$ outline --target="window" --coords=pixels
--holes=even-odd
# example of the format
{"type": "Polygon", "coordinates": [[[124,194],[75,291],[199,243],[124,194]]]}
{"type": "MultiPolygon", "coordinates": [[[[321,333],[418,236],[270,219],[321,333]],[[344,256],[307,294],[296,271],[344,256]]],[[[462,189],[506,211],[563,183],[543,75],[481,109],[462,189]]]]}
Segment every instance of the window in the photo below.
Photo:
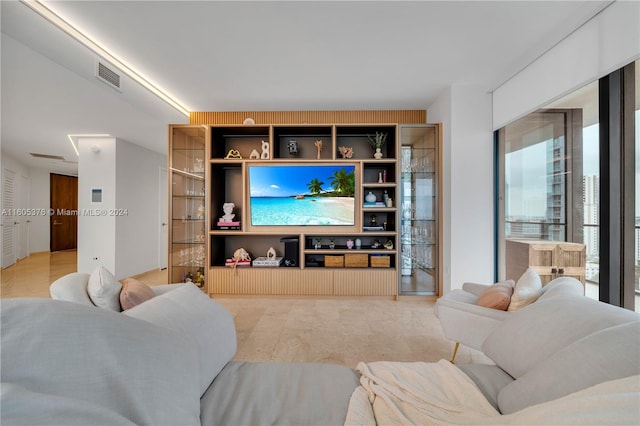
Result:
{"type": "MultiPolygon", "coordinates": [[[[602,295],[601,283],[601,247],[611,247],[611,243],[603,245],[601,232],[602,220],[606,220],[608,230],[612,214],[609,210],[603,215],[603,210],[609,206],[601,206],[601,173],[605,173],[605,182],[611,181],[611,177],[618,172],[606,163],[601,164],[601,131],[599,98],[602,94],[598,80],[497,131],[498,147],[498,219],[497,244],[498,250],[497,279],[505,279],[506,240],[510,238],[578,242],[586,245],[585,295],[592,298],[615,302],[602,295]]],[[[635,203],[632,209],[635,225],[633,263],[635,270],[633,289],[635,293],[635,309],[640,311],[640,170],[638,163],[640,156],[640,87],[638,76],[639,59],[636,63],[635,93],[628,94],[625,86],[624,96],[635,96],[635,157],[634,161],[635,183],[635,203]]],[[[604,293],[629,293],[627,288],[608,274],[604,293]],[[610,286],[618,286],[618,290],[611,290],[610,286]]],[[[620,256],[607,250],[605,260],[608,270],[619,262],[620,256]]],[[[625,72],[633,71],[633,67],[624,67],[625,72]]],[[[611,237],[605,232],[604,238],[611,237]]],[[[625,296],[627,306],[629,299],[625,296]]]]}

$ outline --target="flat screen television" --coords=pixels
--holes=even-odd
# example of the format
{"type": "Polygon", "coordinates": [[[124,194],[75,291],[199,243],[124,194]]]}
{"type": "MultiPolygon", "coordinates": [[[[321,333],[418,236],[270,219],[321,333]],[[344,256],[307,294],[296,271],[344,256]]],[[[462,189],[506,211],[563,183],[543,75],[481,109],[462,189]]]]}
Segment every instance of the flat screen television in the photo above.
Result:
{"type": "Polygon", "coordinates": [[[355,226],[355,208],[356,164],[329,164],[299,163],[297,164],[248,164],[249,200],[249,210],[251,226],[355,226]]]}

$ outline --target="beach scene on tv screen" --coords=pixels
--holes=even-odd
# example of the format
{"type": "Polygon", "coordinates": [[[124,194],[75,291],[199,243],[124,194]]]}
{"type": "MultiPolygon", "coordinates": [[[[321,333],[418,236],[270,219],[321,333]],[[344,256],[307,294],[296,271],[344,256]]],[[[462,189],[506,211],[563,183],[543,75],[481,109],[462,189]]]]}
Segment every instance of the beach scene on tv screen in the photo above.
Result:
{"type": "Polygon", "coordinates": [[[251,225],[256,226],[355,225],[355,165],[256,165],[249,167],[251,225]]]}

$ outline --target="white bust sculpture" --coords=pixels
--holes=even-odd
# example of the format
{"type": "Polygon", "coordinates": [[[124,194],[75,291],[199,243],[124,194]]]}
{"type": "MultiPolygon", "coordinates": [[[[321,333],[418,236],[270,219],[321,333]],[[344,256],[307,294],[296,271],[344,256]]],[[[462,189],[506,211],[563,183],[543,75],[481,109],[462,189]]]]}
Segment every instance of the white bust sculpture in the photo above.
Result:
{"type": "Polygon", "coordinates": [[[235,206],[235,204],[233,203],[224,203],[223,206],[223,210],[225,214],[220,218],[220,222],[232,222],[235,216],[236,215],[232,213],[235,206]]]}

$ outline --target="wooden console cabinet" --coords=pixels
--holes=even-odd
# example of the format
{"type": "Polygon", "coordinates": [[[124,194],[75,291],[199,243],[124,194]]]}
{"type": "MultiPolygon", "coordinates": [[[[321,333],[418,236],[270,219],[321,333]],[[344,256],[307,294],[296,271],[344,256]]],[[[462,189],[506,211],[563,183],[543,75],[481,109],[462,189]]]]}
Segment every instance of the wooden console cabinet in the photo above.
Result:
{"type": "Polygon", "coordinates": [[[543,285],[560,276],[568,276],[576,278],[585,284],[586,253],[586,246],[583,244],[567,242],[532,240],[508,240],[506,242],[505,254],[506,266],[506,278],[516,280],[529,268],[533,269],[540,275],[543,285]]]}

